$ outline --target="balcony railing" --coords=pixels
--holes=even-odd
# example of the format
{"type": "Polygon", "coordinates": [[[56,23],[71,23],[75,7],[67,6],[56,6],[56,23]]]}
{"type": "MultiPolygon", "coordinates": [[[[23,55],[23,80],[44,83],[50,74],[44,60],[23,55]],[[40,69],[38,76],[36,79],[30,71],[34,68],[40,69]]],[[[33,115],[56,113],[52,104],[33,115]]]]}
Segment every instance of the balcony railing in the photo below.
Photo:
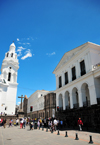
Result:
{"type": "Polygon", "coordinates": [[[83,102],[83,107],[89,107],[90,105],[90,100],[88,101],[83,102]]]}
{"type": "Polygon", "coordinates": [[[97,98],[97,104],[100,104],[100,98],[97,98]]]}
{"type": "Polygon", "coordinates": [[[79,108],[79,103],[75,103],[77,104],[73,104],[73,108],[75,109],[79,108]]]}

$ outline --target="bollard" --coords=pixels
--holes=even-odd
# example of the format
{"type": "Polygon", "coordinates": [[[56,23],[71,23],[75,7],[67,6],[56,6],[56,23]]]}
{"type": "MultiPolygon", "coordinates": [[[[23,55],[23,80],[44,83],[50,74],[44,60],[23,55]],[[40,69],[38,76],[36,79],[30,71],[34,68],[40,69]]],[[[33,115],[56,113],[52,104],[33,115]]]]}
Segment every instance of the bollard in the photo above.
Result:
{"type": "Polygon", "coordinates": [[[66,130],[65,135],[65,137],[68,137],[67,132],[66,130]]]}
{"type": "Polygon", "coordinates": [[[42,131],[44,131],[44,128],[42,126],[42,131]]]}
{"type": "Polygon", "coordinates": [[[59,130],[58,131],[57,135],[60,135],[59,130]]]}
{"type": "Polygon", "coordinates": [[[51,130],[51,133],[53,133],[53,127],[51,130]]]}
{"type": "Polygon", "coordinates": [[[89,143],[92,144],[93,144],[92,137],[90,134],[90,139],[89,143]]]}
{"type": "Polygon", "coordinates": [[[46,128],[46,132],[48,132],[48,128],[46,128]]]}
{"type": "Polygon", "coordinates": [[[76,132],[76,136],[75,140],[79,140],[78,135],[76,132]]]}
{"type": "Polygon", "coordinates": [[[40,127],[39,125],[39,129],[40,131],[40,127]]]}

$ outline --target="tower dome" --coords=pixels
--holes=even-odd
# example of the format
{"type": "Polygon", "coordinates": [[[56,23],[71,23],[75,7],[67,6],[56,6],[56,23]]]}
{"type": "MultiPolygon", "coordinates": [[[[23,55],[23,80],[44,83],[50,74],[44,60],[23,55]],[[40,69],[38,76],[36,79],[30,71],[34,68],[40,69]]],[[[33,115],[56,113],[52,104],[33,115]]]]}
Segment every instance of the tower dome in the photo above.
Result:
{"type": "Polygon", "coordinates": [[[9,52],[10,51],[15,52],[15,49],[16,47],[14,43],[13,42],[10,46],[9,52]]]}

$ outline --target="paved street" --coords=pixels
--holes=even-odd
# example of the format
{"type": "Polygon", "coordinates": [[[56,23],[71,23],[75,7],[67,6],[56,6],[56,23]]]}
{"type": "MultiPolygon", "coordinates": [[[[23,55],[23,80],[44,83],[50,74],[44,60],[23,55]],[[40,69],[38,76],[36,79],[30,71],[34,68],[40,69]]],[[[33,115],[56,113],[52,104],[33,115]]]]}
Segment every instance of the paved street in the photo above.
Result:
{"type": "Polygon", "coordinates": [[[28,126],[27,125],[26,129],[19,129],[19,125],[18,127],[13,127],[4,129],[3,127],[1,128],[0,126],[0,145],[50,145],[54,144],[57,145],[88,145],[89,139],[89,135],[92,135],[93,137],[94,144],[100,145],[100,134],[95,133],[83,132],[78,132],[77,130],[77,132],[79,136],[79,140],[73,140],[75,139],[75,135],[76,131],[68,131],[68,133],[69,137],[64,137],[65,133],[65,131],[60,131],[60,135],[57,135],[57,132],[54,132],[53,134],[49,132],[46,132],[46,130],[42,131],[43,130],[34,130],[30,131],[28,126]]]}

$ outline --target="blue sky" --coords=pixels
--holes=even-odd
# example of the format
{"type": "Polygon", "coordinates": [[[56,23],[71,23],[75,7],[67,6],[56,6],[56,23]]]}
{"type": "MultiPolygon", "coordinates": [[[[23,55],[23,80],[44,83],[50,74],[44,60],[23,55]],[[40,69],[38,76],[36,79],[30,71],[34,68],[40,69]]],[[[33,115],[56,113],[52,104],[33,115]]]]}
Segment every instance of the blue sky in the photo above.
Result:
{"type": "MultiPolygon", "coordinates": [[[[0,66],[4,58],[5,54],[9,49],[10,44],[14,41],[16,46],[16,51],[18,55],[19,62],[18,79],[18,84],[17,97],[21,95],[27,95],[28,97],[37,90],[56,90],[56,84],[55,75],[52,73],[55,68],[64,54],[66,52],[88,41],[100,44],[100,0],[16,0],[18,1],[12,0],[0,0],[0,66]]],[[[18,97],[16,103],[20,102],[20,98],[19,100],[18,97]]]]}

